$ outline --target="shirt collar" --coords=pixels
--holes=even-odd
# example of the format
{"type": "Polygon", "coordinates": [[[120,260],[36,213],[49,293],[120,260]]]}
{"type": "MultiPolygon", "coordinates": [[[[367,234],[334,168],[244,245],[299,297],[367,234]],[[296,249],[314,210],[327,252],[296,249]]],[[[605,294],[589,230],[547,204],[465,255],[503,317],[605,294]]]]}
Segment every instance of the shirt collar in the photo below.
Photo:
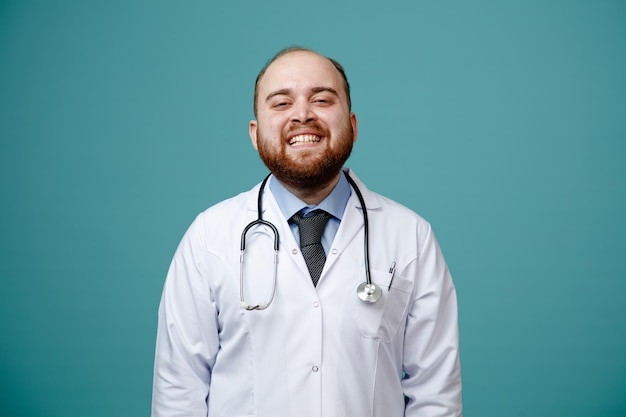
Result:
{"type": "Polygon", "coordinates": [[[327,212],[339,220],[341,220],[351,193],[351,188],[342,171],[338,182],[329,195],[318,205],[308,205],[290,192],[272,175],[269,181],[269,187],[278,205],[286,219],[288,219],[297,212],[303,210],[304,214],[317,209],[321,209],[327,212]]]}

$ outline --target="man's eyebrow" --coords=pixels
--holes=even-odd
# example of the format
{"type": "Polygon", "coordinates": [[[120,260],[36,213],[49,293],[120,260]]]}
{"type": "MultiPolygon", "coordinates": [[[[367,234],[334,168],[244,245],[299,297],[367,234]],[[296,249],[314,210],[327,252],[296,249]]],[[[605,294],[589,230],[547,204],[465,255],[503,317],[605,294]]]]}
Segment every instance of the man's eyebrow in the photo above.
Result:
{"type": "Polygon", "coordinates": [[[284,88],[286,89],[280,89],[272,92],[268,94],[265,101],[267,101],[276,96],[281,95],[288,95],[291,93],[291,89],[290,89],[284,88]]]}
{"type": "MultiPolygon", "coordinates": [[[[286,88],[284,89],[280,89],[272,92],[268,94],[265,101],[267,101],[276,96],[283,95],[290,95],[293,90],[286,88]]],[[[331,87],[326,87],[320,86],[311,88],[311,92],[313,93],[328,92],[338,97],[337,91],[331,87]]]]}
{"type": "Polygon", "coordinates": [[[315,87],[310,90],[314,93],[324,92],[328,92],[336,96],[338,96],[338,94],[336,90],[330,87],[315,87]]]}

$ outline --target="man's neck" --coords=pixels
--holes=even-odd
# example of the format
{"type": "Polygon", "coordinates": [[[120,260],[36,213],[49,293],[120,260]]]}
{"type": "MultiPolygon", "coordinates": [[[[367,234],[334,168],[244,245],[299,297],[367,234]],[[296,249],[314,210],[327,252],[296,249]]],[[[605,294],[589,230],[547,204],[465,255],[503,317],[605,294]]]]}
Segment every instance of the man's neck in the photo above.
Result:
{"type": "Polygon", "coordinates": [[[329,195],[338,183],[341,174],[341,170],[335,177],[328,182],[324,184],[317,185],[314,187],[307,188],[295,187],[276,178],[286,189],[308,205],[317,205],[329,195]]]}

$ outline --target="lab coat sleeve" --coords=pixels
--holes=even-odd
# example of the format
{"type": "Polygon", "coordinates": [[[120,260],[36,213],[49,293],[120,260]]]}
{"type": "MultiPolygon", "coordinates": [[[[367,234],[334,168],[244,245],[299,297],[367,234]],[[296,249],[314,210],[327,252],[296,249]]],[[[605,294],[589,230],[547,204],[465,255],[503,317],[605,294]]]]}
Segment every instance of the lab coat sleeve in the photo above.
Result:
{"type": "Polygon", "coordinates": [[[410,417],[462,417],[461,381],[459,351],[458,320],[456,292],[449,271],[430,225],[426,224],[425,237],[422,241],[419,256],[407,268],[407,272],[417,277],[413,301],[410,309],[405,332],[404,363],[405,378],[402,383],[407,401],[405,416],[410,417]]]}
{"type": "Polygon", "coordinates": [[[152,417],[206,417],[212,366],[219,346],[216,306],[209,286],[206,262],[207,252],[200,222],[197,218],[183,238],[176,252],[167,275],[159,308],[153,386],[152,409],[152,417]]]}

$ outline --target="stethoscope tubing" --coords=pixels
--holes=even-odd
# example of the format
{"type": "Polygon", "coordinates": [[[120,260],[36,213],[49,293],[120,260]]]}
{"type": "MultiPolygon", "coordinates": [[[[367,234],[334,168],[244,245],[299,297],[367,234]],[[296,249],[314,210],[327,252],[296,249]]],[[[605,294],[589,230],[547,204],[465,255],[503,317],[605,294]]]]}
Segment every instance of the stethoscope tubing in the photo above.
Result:
{"type": "Polygon", "coordinates": [[[264,188],[271,174],[268,174],[264,179],[261,184],[260,189],[258,194],[257,213],[258,218],[247,225],[243,230],[241,237],[240,250],[245,252],[246,240],[245,242],[246,235],[249,229],[256,225],[264,225],[271,228],[273,232],[274,238],[274,250],[277,252],[279,248],[279,233],[277,229],[274,224],[270,222],[263,219],[262,197],[264,188]]]}
{"type": "Polygon", "coordinates": [[[356,193],[359,201],[361,205],[363,218],[364,222],[364,264],[366,276],[366,281],[367,285],[372,285],[369,263],[369,221],[366,207],[364,199],[362,194],[359,188],[351,177],[346,173],[346,178],[356,193]]]}
{"type": "MultiPolygon", "coordinates": [[[[247,310],[264,310],[271,304],[274,298],[276,289],[279,245],[279,234],[278,230],[274,224],[268,221],[263,219],[263,208],[262,203],[263,193],[267,182],[271,175],[271,173],[265,177],[260,186],[258,194],[257,211],[257,219],[249,223],[242,231],[240,247],[240,301],[241,307],[247,310]],[[268,302],[255,305],[250,305],[245,302],[244,291],[244,264],[246,245],[246,236],[248,231],[253,227],[259,225],[268,226],[272,230],[274,237],[274,265],[272,291],[268,302]]],[[[366,205],[362,194],[359,188],[352,178],[345,172],[345,177],[355,192],[361,206],[364,225],[364,264],[366,279],[357,289],[357,294],[360,299],[367,303],[372,303],[377,301],[381,297],[382,293],[379,287],[372,283],[369,262],[369,222],[366,205]]]]}
{"type": "Polygon", "coordinates": [[[264,179],[262,183],[258,194],[257,219],[251,222],[244,228],[241,236],[240,251],[240,301],[241,307],[247,310],[264,310],[272,303],[275,293],[277,278],[279,243],[279,232],[273,223],[263,219],[262,197],[264,188],[271,174],[270,172],[264,179]],[[274,258],[273,279],[272,290],[270,298],[267,302],[255,305],[249,305],[245,303],[244,290],[244,269],[243,267],[245,258],[246,236],[249,229],[257,225],[263,225],[268,227],[272,230],[274,237],[274,258]]]}

